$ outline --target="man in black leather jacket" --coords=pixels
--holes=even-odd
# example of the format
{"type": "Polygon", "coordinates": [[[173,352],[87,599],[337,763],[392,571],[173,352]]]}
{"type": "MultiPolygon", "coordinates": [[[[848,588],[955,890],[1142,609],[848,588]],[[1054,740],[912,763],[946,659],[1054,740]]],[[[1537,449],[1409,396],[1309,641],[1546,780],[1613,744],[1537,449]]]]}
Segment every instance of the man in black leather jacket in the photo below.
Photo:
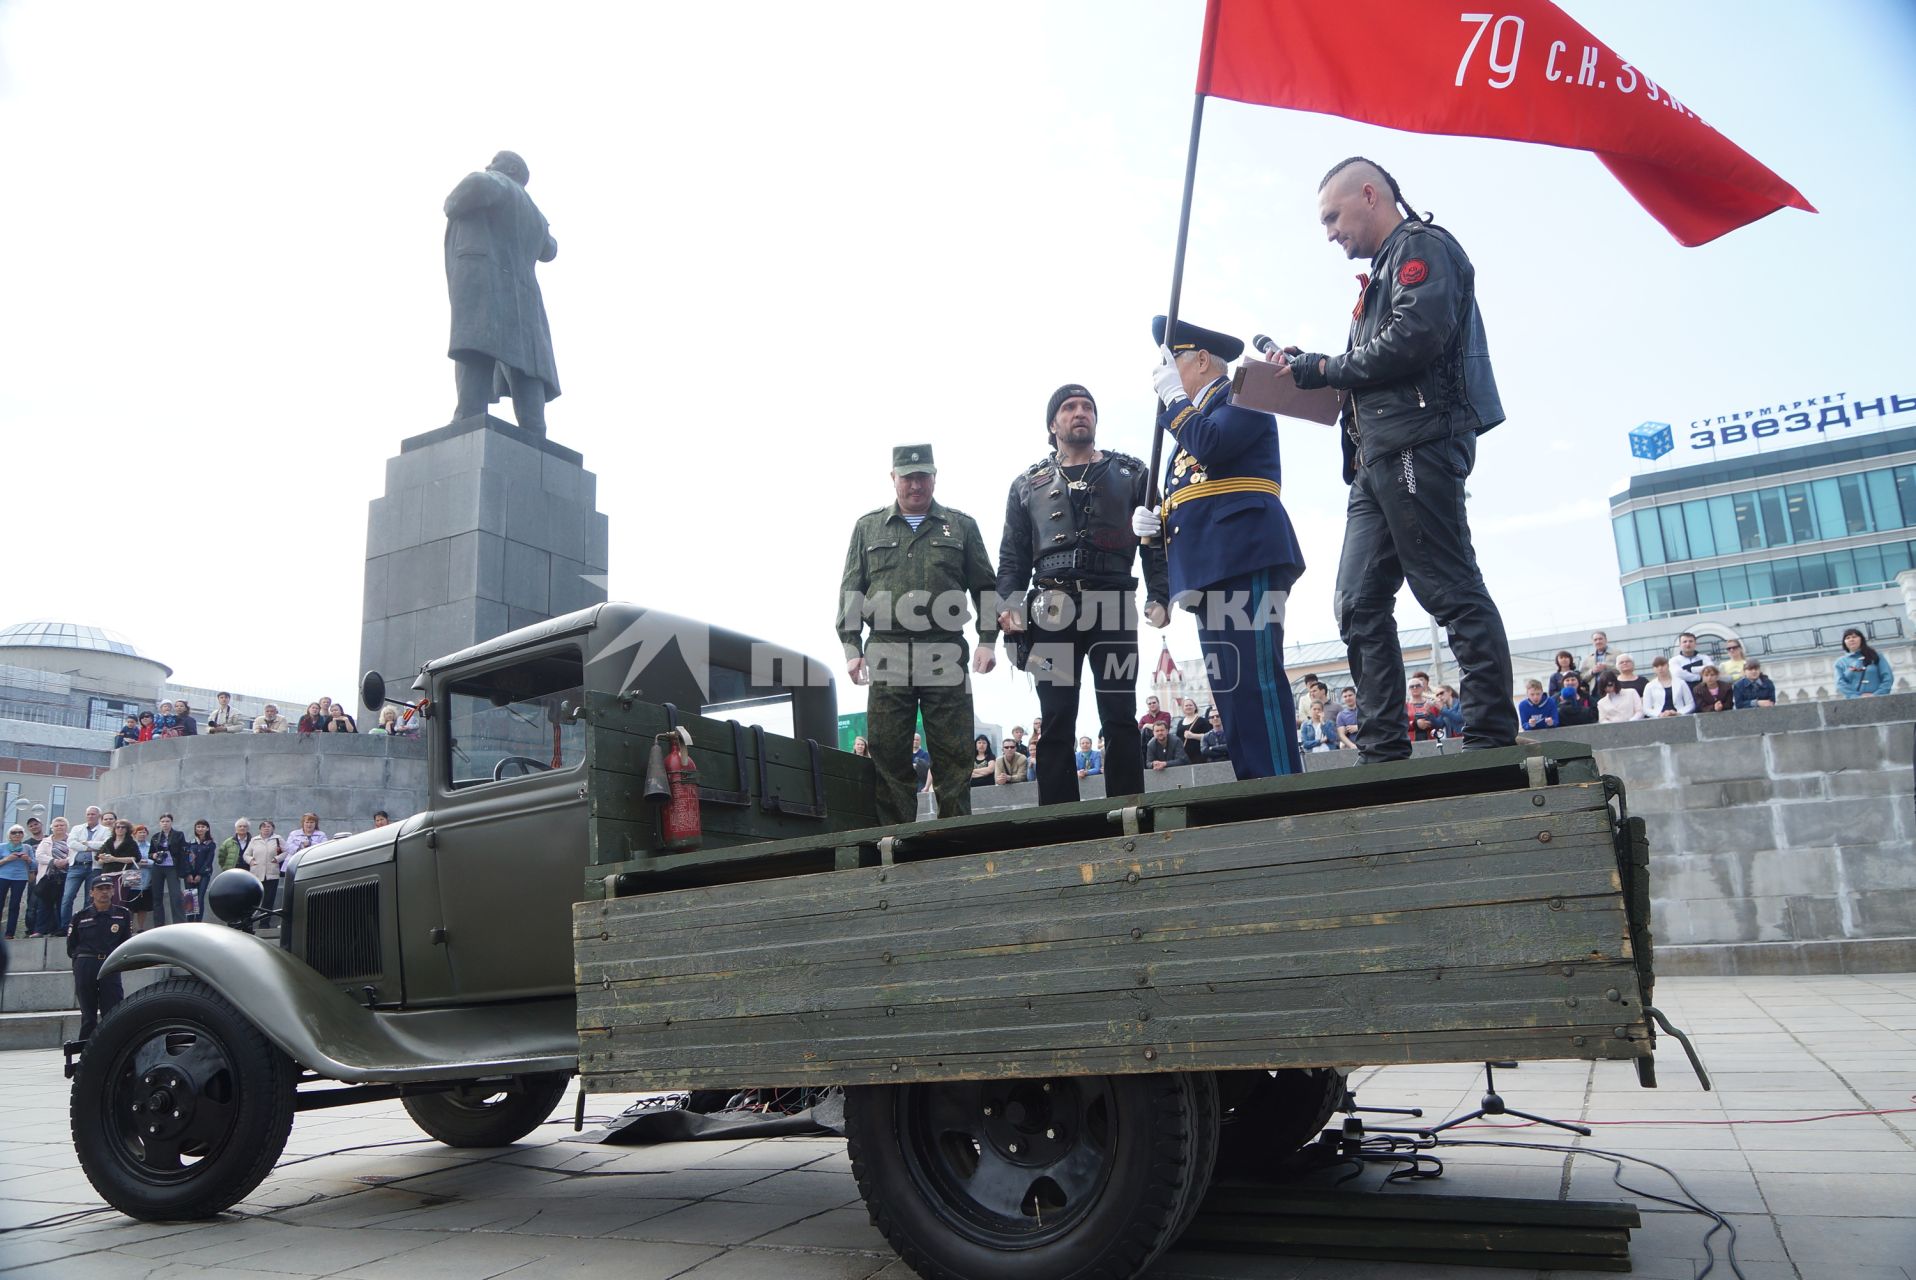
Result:
{"type": "Polygon", "coordinates": [[[1104,773],[1107,796],[1142,793],[1144,757],[1134,726],[1138,657],[1137,562],[1142,559],[1147,618],[1156,628],[1166,625],[1169,594],[1163,541],[1141,548],[1130,524],[1132,510],[1148,501],[1149,473],[1141,459],[1096,446],[1097,406],[1087,388],[1067,383],[1050,396],[1045,419],[1054,451],[1027,468],[1010,485],[998,564],[998,592],[1006,606],[999,623],[1013,643],[1014,662],[1034,676],[1047,741],[1057,744],[1039,754],[1035,766],[1041,806],[1080,799],[1074,756],[1068,745],[1076,739],[1082,670],[1088,658],[1105,747],[1104,773]]]}
{"type": "Polygon", "coordinates": [[[1354,156],[1333,168],[1320,185],[1320,217],[1328,237],[1353,259],[1369,256],[1345,354],[1329,356],[1289,349],[1284,358],[1299,388],[1331,386],[1348,391],[1343,414],[1344,479],[1352,486],[1334,603],[1359,701],[1358,745],[1364,762],[1405,758],[1411,753],[1404,705],[1405,678],[1394,613],[1395,594],[1406,579],[1421,606],[1445,627],[1460,667],[1466,750],[1510,745],[1518,732],[1506,629],[1478,568],[1465,515],[1465,482],[1474,466],[1477,435],[1503,421],[1469,259],[1451,233],[1413,214],[1391,175],[1367,159],[1354,156]]]}

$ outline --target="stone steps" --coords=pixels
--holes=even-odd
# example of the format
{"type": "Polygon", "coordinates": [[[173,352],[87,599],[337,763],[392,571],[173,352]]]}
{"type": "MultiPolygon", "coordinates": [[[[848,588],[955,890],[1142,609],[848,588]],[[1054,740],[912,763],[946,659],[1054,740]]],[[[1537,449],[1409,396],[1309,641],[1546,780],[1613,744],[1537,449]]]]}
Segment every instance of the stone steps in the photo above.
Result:
{"type": "MultiPolygon", "coordinates": [[[[80,1019],[76,1004],[72,974],[63,936],[42,938],[18,938],[9,944],[9,966],[5,978],[0,980],[0,1050],[56,1048],[77,1036],[80,1019]]],[[[180,972],[169,967],[127,972],[121,980],[126,995],[180,972]]]]}
{"type": "Polygon", "coordinates": [[[57,1049],[67,1042],[78,1037],[81,1018],[77,1010],[43,1012],[0,1013],[0,1051],[39,1049],[57,1049]]]}
{"type": "MultiPolygon", "coordinates": [[[[10,971],[0,983],[0,1014],[61,1012],[74,1010],[76,1006],[72,973],[68,970],[10,971]]],[[[133,971],[122,975],[122,990],[127,994],[181,971],[168,968],[155,968],[133,971]]]]}
{"type": "Polygon", "coordinates": [[[31,939],[19,938],[9,943],[9,972],[29,972],[51,970],[68,970],[70,966],[66,953],[64,935],[31,939]]]}
{"type": "MultiPolygon", "coordinates": [[[[10,972],[0,986],[0,1050],[57,1048],[77,1036],[80,1022],[70,971],[10,972]]],[[[122,975],[123,994],[127,995],[182,972],[175,969],[163,967],[130,972],[122,975]]]]}
{"type": "MultiPolygon", "coordinates": [[[[71,965],[66,953],[66,940],[64,936],[28,939],[21,938],[9,943],[9,971],[22,973],[44,971],[70,972],[71,965]]],[[[261,930],[261,936],[271,940],[277,936],[272,930],[261,930]]],[[[210,923],[205,927],[226,927],[215,923],[210,923]]]]}

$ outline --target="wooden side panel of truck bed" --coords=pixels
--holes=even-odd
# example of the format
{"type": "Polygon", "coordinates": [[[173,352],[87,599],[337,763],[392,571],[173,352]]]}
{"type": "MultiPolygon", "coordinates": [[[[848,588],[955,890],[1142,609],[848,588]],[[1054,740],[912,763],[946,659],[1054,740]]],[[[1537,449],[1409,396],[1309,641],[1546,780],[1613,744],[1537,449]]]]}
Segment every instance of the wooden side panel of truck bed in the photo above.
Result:
{"type": "MultiPolygon", "coordinates": [[[[1158,805],[1107,835],[903,861],[840,856],[839,869],[666,890],[579,904],[575,915],[582,1073],[592,1090],[878,1083],[925,1080],[1507,1058],[1644,1058],[1652,1051],[1643,1012],[1648,902],[1630,833],[1589,761],[1550,761],[1550,775],[1582,779],[1544,784],[1539,760],[1513,749],[1504,789],[1370,803],[1430,789],[1394,781],[1431,775],[1430,768],[1349,771],[1335,808],[1321,780],[1296,780],[1308,811],[1284,813],[1287,780],[1151,796],[1158,805]],[[1219,820],[1185,825],[1211,796],[1219,820]]],[[[982,842],[1010,820],[958,819],[946,843],[982,842]]]]}

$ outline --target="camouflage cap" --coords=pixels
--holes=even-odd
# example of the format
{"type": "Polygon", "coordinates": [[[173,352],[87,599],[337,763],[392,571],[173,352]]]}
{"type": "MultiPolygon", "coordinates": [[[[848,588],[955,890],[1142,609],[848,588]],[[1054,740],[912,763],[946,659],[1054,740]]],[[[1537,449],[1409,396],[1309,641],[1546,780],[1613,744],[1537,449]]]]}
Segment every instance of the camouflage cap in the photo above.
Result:
{"type": "Polygon", "coordinates": [[[893,447],[892,471],[897,475],[924,474],[936,474],[932,447],[928,444],[910,444],[893,447]]]}

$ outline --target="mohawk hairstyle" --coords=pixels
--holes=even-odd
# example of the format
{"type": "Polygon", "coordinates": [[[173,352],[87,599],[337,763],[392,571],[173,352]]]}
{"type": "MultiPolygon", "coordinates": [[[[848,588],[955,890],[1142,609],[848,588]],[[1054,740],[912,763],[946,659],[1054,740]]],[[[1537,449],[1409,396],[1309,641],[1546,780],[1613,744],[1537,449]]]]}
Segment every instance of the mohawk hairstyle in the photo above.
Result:
{"type": "Polygon", "coordinates": [[[1416,220],[1427,223],[1434,221],[1433,215],[1427,212],[1420,216],[1405,198],[1395,178],[1378,163],[1364,156],[1351,156],[1339,162],[1330,169],[1319,183],[1318,192],[1322,192],[1332,179],[1345,169],[1356,164],[1368,164],[1382,176],[1389,188],[1395,204],[1400,207],[1406,215],[1416,220]]]}

